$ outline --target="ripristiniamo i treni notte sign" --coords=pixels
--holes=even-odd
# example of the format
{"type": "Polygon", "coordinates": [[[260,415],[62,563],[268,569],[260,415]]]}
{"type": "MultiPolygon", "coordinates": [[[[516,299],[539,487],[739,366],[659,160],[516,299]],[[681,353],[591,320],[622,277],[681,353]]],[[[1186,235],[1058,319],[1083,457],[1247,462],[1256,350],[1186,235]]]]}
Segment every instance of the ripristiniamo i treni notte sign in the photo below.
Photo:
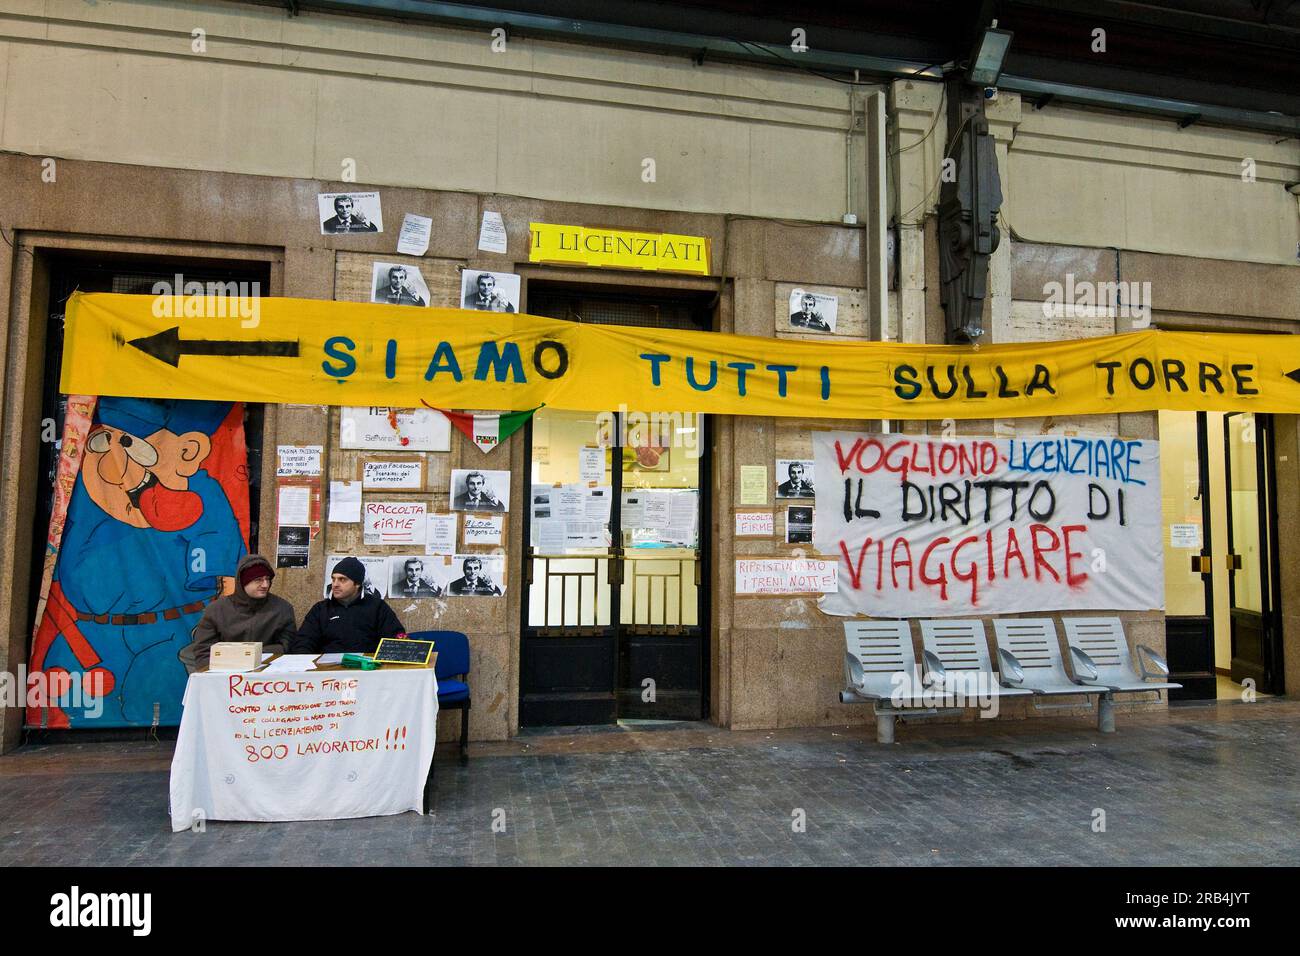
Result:
{"type": "Polygon", "coordinates": [[[821,599],[820,608],[830,614],[884,617],[946,616],[1066,609],[1162,609],[1164,587],[1158,442],[1138,439],[1062,437],[937,439],[840,432],[814,432],[816,499],[814,541],[817,552],[838,558],[839,589],[821,599]]]}
{"type": "Polygon", "coordinates": [[[532,316],[447,309],[424,309],[417,324],[403,306],[275,298],[259,299],[258,320],[249,327],[225,305],[200,297],[158,309],[159,297],[77,293],[68,301],[62,387],[65,393],[149,397],[414,408],[558,409],[600,411],[620,403],[636,410],[820,418],[956,419],[1107,414],[1165,409],[1300,413],[1300,337],[1147,331],[1092,339],[975,348],[868,342],[785,341],[705,332],[583,324],[532,316]]]}

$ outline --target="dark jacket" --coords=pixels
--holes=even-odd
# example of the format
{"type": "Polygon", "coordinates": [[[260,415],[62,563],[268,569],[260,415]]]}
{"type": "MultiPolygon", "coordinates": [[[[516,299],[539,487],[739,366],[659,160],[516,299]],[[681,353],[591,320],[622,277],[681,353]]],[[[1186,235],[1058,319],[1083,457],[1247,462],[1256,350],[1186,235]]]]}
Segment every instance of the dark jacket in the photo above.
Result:
{"type": "Polygon", "coordinates": [[[346,606],[332,597],[316,603],[306,615],[291,645],[291,653],[302,654],[338,653],[373,653],[380,639],[393,637],[405,630],[401,622],[386,602],[375,593],[363,592],[356,600],[346,606]]]}
{"type": "Polygon", "coordinates": [[[212,645],[219,642],[262,642],[264,652],[285,652],[295,635],[296,628],[294,610],[289,602],[272,594],[261,600],[250,597],[238,583],[239,574],[248,566],[255,563],[270,565],[266,558],[260,555],[247,555],[238,562],[235,574],[236,583],[234,593],[219,599],[208,606],[193,631],[193,643],[180,652],[180,658],[189,672],[208,667],[212,645]]]}

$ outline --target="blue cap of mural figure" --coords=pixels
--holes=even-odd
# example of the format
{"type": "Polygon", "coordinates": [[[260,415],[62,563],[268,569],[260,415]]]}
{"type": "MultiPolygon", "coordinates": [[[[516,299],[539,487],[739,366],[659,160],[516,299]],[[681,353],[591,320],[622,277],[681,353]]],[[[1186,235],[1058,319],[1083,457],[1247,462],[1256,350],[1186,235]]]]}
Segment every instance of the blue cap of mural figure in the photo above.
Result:
{"type": "Polygon", "coordinates": [[[218,428],[231,409],[233,403],[168,399],[152,399],[105,397],[98,402],[97,419],[101,423],[143,438],[164,428],[178,435],[195,430],[210,435],[218,428]]]}

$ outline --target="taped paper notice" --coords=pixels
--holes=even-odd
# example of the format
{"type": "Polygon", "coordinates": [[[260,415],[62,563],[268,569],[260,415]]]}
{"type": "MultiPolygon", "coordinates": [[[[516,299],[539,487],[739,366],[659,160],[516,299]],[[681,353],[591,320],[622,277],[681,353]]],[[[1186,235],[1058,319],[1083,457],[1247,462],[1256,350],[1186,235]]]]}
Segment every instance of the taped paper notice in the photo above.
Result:
{"type": "Polygon", "coordinates": [[[503,254],[507,253],[507,235],[502,216],[499,212],[485,210],[483,213],[477,249],[481,251],[503,254]]]}
{"type": "Polygon", "coordinates": [[[775,559],[758,559],[754,560],[737,560],[735,570],[735,594],[740,595],[777,595],[823,593],[834,593],[838,587],[836,562],[829,560],[805,559],[788,560],[775,559]]]}
{"type": "Polygon", "coordinates": [[[736,512],[735,517],[735,537],[771,537],[774,533],[774,514],[768,510],[761,512],[736,512]]]}

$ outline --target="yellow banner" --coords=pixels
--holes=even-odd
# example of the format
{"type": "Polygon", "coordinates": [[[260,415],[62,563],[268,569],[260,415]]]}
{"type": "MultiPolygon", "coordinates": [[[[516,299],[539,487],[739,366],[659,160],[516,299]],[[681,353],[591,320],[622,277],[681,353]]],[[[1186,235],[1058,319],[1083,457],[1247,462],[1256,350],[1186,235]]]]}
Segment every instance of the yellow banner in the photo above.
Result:
{"type": "Polygon", "coordinates": [[[530,226],[529,261],[654,271],[670,271],[709,275],[709,240],[704,237],[630,231],[532,222],[530,226]]]}
{"type": "Polygon", "coordinates": [[[280,298],[246,300],[78,293],[68,302],[61,390],[78,394],[340,405],[524,410],[539,406],[575,410],[693,411],[720,414],[825,418],[954,419],[1081,415],[1173,409],[1300,413],[1300,336],[1145,332],[1081,340],[972,347],[777,340],[715,333],[581,324],[526,315],[280,298]]]}

